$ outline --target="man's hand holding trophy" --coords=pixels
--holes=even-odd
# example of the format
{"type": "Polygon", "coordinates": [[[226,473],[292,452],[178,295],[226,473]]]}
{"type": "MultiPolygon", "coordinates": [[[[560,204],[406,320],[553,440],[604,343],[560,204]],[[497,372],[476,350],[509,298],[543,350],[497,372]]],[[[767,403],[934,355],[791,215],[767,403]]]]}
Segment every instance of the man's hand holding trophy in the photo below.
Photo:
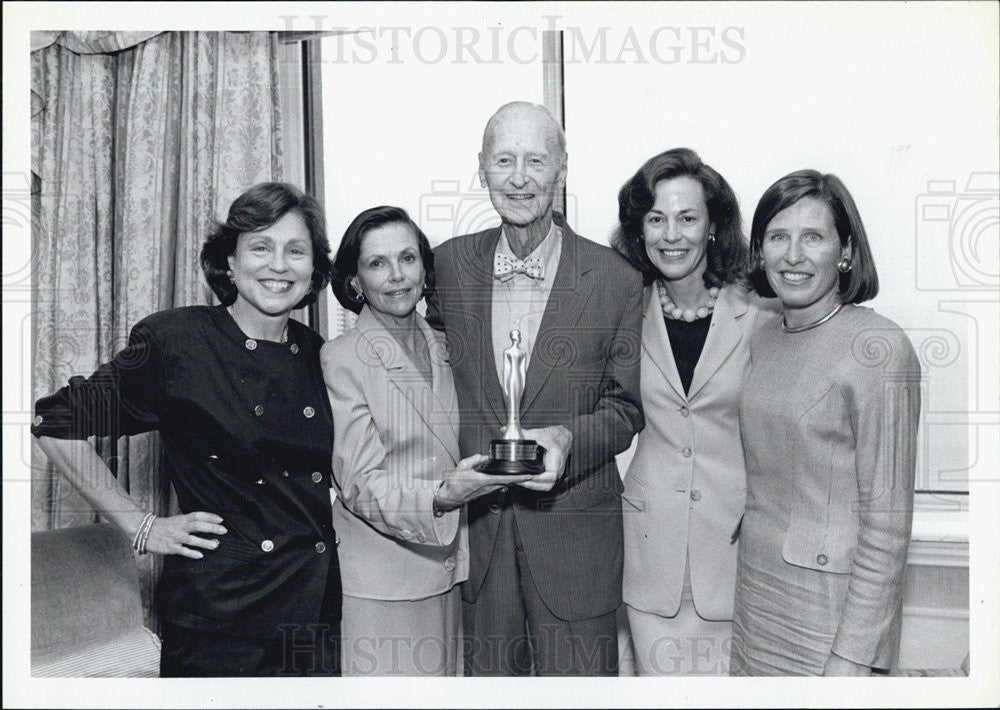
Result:
{"type": "Polygon", "coordinates": [[[565,426],[554,426],[537,429],[522,429],[519,416],[520,402],[524,389],[526,370],[526,352],[520,347],[521,335],[519,330],[515,329],[510,332],[512,344],[504,353],[503,378],[503,391],[507,407],[507,422],[502,438],[490,441],[488,461],[479,467],[482,472],[503,475],[532,474],[531,478],[518,484],[531,490],[550,491],[563,472],[572,438],[571,432],[565,426]]]}

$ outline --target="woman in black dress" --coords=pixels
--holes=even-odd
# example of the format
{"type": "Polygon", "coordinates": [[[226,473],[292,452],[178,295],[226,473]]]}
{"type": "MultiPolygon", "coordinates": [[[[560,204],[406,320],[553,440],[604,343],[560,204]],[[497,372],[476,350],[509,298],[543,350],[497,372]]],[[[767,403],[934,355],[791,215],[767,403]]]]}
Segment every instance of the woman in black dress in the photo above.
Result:
{"type": "Polygon", "coordinates": [[[95,509],[128,537],[137,551],[164,555],[163,572],[156,595],[162,626],[161,676],[339,675],[340,576],[330,505],[332,418],[317,354],[324,341],[317,333],[288,317],[293,309],[309,304],[329,281],[331,266],[322,210],[315,199],[284,183],[255,185],[232,203],[227,220],[206,240],[201,253],[202,269],[222,305],[178,308],[153,314],[133,327],[127,347],[88,378],[73,377],[65,388],[36,402],[32,431],[41,447],[95,509]],[[164,473],[174,486],[182,515],[157,518],[119,488],[87,437],[131,435],[159,430],[164,448],[164,473]]]}

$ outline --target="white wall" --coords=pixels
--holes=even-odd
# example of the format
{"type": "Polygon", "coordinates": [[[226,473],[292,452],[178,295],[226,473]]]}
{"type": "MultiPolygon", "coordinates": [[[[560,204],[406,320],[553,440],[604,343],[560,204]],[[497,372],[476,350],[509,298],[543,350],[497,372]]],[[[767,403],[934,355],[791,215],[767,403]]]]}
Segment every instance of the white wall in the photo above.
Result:
{"type": "MultiPolygon", "coordinates": [[[[386,204],[404,207],[427,234],[434,246],[459,232],[482,228],[481,223],[500,224],[477,177],[477,158],[484,125],[497,107],[510,100],[542,101],[540,39],[522,33],[513,36],[514,47],[503,49],[503,60],[497,63],[475,63],[471,49],[459,54],[448,33],[444,44],[437,33],[424,32],[420,39],[394,51],[391,33],[376,30],[353,37],[329,37],[322,40],[324,63],[322,68],[326,205],[329,229],[334,248],[351,220],[365,208],[386,204]],[[372,63],[336,62],[337,57],[350,58],[352,51],[372,63]],[[369,42],[372,50],[362,49],[369,42]]],[[[487,48],[480,48],[476,55],[488,60],[487,48]]]]}
{"type": "MultiPolygon", "coordinates": [[[[577,198],[576,224],[582,233],[603,242],[616,224],[618,188],[647,158],[670,147],[689,146],[725,176],[739,196],[747,231],[759,196],[778,177],[804,167],[838,174],[851,190],[862,212],[881,279],[881,295],[870,305],[908,330],[925,368],[923,443],[918,488],[965,490],[969,457],[969,383],[990,351],[976,352],[976,320],[966,315],[971,306],[944,305],[944,301],[987,297],[969,280],[960,294],[946,289],[958,287],[951,266],[980,272],[978,283],[998,285],[996,196],[958,202],[972,173],[993,172],[979,177],[996,191],[997,148],[996,66],[984,65],[984,58],[996,57],[996,30],[986,20],[996,9],[887,3],[859,8],[838,3],[789,6],[779,3],[748,6],[727,4],[720,6],[654,5],[630,8],[627,24],[603,6],[566,31],[566,108],[570,158],[568,188],[577,198]],[[953,245],[938,224],[920,219],[924,203],[955,207],[953,245]],[[929,180],[955,182],[950,194],[927,196],[929,180]],[[605,62],[595,61],[594,40],[607,25],[605,62]],[[657,63],[654,52],[665,58],[680,57],[676,64],[657,63]],[[959,245],[978,247],[978,254],[960,253],[959,245]]],[[[990,431],[972,429],[973,461],[984,444],[977,437],[990,431]]],[[[974,309],[977,318],[998,317],[995,307],[974,309]]],[[[985,380],[972,386],[992,388],[985,380]]]]}
{"type": "Polygon", "coordinates": [[[479,16],[463,5],[403,37],[378,26],[359,35],[325,39],[323,68],[327,207],[334,242],[357,211],[376,204],[398,204],[408,209],[435,242],[497,222],[474,173],[483,124],[497,106],[512,99],[542,100],[540,30],[561,29],[564,33],[566,128],[569,142],[568,217],[583,235],[605,242],[615,223],[617,190],[647,157],[670,147],[689,146],[726,176],[740,197],[747,228],[759,194],[779,176],[806,166],[838,174],[853,192],[869,231],[883,289],[872,306],[907,329],[926,367],[919,488],[965,490],[970,462],[981,460],[980,449],[996,439],[997,425],[968,426],[977,391],[995,403],[997,386],[979,374],[991,352],[978,338],[978,321],[997,317],[996,306],[952,302],[995,297],[980,287],[998,285],[996,205],[966,189],[971,175],[996,189],[997,156],[996,55],[996,6],[936,4],[734,4],[589,3],[544,5],[532,14],[519,9],[479,16]],[[920,219],[926,202],[931,210],[951,210],[945,223],[920,219]],[[951,192],[928,196],[928,181],[952,182],[951,192]]]}

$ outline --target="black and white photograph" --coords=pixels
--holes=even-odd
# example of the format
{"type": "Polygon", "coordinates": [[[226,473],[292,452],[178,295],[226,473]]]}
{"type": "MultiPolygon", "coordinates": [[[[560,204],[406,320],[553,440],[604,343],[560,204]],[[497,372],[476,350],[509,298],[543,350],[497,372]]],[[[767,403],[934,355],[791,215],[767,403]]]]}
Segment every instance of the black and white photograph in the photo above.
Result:
{"type": "Polygon", "coordinates": [[[1000,7],[994,2],[3,2],[3,706],[20,707],[997,707],[1000,694],[1000,7]]]}

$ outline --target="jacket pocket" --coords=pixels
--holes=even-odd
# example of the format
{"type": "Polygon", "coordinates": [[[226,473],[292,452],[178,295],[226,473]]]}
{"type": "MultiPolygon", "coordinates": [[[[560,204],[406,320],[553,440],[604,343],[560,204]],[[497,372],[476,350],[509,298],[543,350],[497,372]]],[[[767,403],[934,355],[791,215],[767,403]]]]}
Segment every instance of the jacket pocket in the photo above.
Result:
{"type": "Polygon", "coordinates": [[[797,566],[823,572],[846,574],[851,572],[853,559],[853,547],[838,540],[828,530],[814,526],[798,524],[793,516],[785,535],[782,547],[782,556],[785,562],[797,566]]]}

